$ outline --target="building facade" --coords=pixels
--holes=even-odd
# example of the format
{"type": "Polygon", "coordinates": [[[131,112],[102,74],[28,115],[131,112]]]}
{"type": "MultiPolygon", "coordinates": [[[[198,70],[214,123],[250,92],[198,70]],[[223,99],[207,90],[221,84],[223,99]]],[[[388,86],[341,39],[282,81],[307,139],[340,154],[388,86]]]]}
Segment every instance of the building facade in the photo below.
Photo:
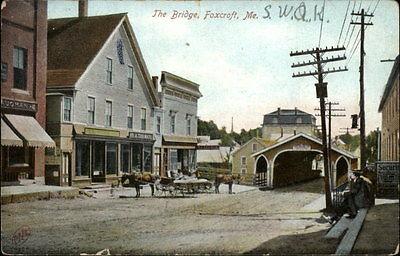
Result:
{"type": "Polygon", "coordinates": [[[315,130],[316,126],[316,120],[314,116],[296,108],[292,109],[284,109],[278,108],[277,110],[268,114],[264,115],[262,127],[262,137],[269,140],[275,140],[284,137],[290,136],[297,133],[303,133],[311,135],[314,135],[315,130]]]}
{"type": "MultiPolygon", "coordinates": [[[[116,183],[121,174],[136,171],[153,171],[154,123],[155,113],[158,113],[159,102],[156,91],[157,87],[150,77],[128,18],[126,14],[117,14],[102,16],[84,16],[88,11],[80,10],[80,17],[48,20],[48,56],[47,113],[48,117],[47,124],[48,131],[57,144],[57,150],[46,155],[46,178],[50,184],[84,187],[94,183],[116,183]]],[[[80,5],[81,9],[86,7],[80,5]]]]}
{"type": "Polygon", "coordinates": [[[47,29],[47,1],[28,0],[26,1],[2,1],[1,12],[1,175],[2,181],[16,181],[20,178],[27,178],[34,179],[40,183],[44,183],[45,157],[45,147],[55,147],[54,141],[45,133],[46,115],[46,100],[45,95],[46,89],[47,41],[46,37],[47,29]]]}
{"type": "Polygon", "coordinates": [[[171,175],[170,172],[188,174],[194,172],[196,168],[197,125],[197,104],[198,100],[202,95],[199,90],[199,85],[193,82],[168,72],[162,71],[160,82],[161,88],[160,97],[163,113],[162,124],[162,153],[160,156],[160,175],[165,176],[171,175]]]}
{"type": "Polygon", "coordinates": [[[271,141],[264,139],[254,137],[239,148],[232,153],[232,173],[236,174],[240,174],[243,178],[244,183],[249,184],[253,184],[255,176],[255,159],[251,155],[265,148],[269,145],[272,145],[276,141],[271,141]]]}
{"type": "Polygon", "coordinates": [[[399,153],[400,155],[399,146],[400,142],[399,125],[400,120],[399,117],[399,96],[400,92],[399,85],[399,81],[400,57],[397,56],[383,93],[379,107],[378,111],[382,113],[381,148],[381,156],[379,160],[386,161],[399,161],[399,153]]]}

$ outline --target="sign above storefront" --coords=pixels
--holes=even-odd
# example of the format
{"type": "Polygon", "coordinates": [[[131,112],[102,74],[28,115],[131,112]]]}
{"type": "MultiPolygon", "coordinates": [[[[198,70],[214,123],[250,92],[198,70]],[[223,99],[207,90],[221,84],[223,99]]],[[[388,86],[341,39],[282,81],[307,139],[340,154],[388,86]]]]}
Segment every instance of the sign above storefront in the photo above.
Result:
{"type": "Polygon", "coordinates": [[[133,139],[148,140],[152,140],[150,141],[154,140],[153,138],[153,134],[144,133],[136,132],[130,132],[129,134],[129,138],[133,139]]]}
{"type": "Polygon", "coordinates": [[[84,134],[88,135],[92,135],[105,136],[118,137],[120,136],[120,132],[117,130],[112,130],[96,128],[91,128],[85,127],[84,132],[84,134]]]}

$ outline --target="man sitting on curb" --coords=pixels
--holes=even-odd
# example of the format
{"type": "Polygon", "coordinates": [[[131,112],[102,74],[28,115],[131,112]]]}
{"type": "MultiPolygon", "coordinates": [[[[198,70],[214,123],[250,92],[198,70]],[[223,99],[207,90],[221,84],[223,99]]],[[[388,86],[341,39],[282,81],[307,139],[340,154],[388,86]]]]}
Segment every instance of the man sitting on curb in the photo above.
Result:
{"type": "Polygon", "coordinates": [[[361,176],[361,172],[353,172],[350,176],[350,187],[349,191],[345,191],[344,194],[345,199],[343,203],[345,207],[349,214],[348,218],[354,218],[357,214],[358,209],[371,207],[373,205],[373,201],[372,182],[368,178],[361,176]]]}

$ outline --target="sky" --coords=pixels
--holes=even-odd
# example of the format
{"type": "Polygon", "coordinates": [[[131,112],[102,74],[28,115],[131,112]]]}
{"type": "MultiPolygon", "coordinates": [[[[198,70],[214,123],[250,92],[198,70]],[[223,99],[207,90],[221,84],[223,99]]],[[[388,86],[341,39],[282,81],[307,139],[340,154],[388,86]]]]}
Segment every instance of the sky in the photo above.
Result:
{"type": "MultiPolygon", "coordinates": [[[[291,68],[291,64],[314,59],[311,55],[293,57],[289,55],[291,51],[340,46],[344,45],[346,50],[324,55],[328,57],[346,54],[346,60],[329,63],[325,68],[335,68],[347,66],[348,71],[329,74],[323,80],[328,83],[328,96],[327,101],[338,102],[337,108],[344,108],[346,116],[333,118],[332,125],[334,135],[342,133],[340,128],[351,127],[350,115],[359,113],[359,79],[360,45],[355,49],[360,38],[359,33],[360,26],[349,25],[350,20],[360,22],[359,18],[350,14],[353,9],[357,12],[362,9],[369,13],[373,13],[374,17],[366,18],[366,22],[373,22],[372,26],[367,26],[365,33],[365,97],[366,129],[367,133],[381,126],[381,115],[378,111],[379,103],[394,62],[381,62],[382,59],[394,59],[399,53],[399,5],[393,0],[373,0],[267,1],[141,1],[127,0],[111,1],[89,0],[89,16],[117,13],[127,13],[151,76],[160,76],[161,71],[168,71],[197,83],[203,96],[198,103],[198,116],[203,120],[212,120],[220,127],[225,126],[230,130],[232,116],[234,131],[259,127],[262,123],[263,116],[279,108],[287,109],[296,107],[311,114],[318,114],[319,101],[316,97],[315,88],[316,79],[312,76],[292,78],[293,72],[314,71],[316,67],[291,68]]],[[[78,1],[53,0],[48,2],[48,18],[74,17],[78,15],[78,1]]],[[[321,121],[317,116],[317,125],[321,121]]]]}

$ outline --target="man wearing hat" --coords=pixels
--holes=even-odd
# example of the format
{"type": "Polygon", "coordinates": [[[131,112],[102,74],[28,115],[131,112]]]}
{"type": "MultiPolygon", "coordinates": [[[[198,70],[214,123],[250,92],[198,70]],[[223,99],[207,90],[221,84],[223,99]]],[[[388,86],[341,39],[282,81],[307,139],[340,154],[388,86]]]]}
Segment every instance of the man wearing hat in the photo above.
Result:
{"type": "Polygon", "coordinates": [[[349,212],[349,218],[353,218],[357,215],[357,210],[363,208],[369,208],[372,204],[370,199],[371,189],[369,182],[371,182],[367,178],[363,177],[359,171],[353,171],[350,175],[350,190],[344,194],[345,198],[345,203],[348,208],[349,212]]]}

